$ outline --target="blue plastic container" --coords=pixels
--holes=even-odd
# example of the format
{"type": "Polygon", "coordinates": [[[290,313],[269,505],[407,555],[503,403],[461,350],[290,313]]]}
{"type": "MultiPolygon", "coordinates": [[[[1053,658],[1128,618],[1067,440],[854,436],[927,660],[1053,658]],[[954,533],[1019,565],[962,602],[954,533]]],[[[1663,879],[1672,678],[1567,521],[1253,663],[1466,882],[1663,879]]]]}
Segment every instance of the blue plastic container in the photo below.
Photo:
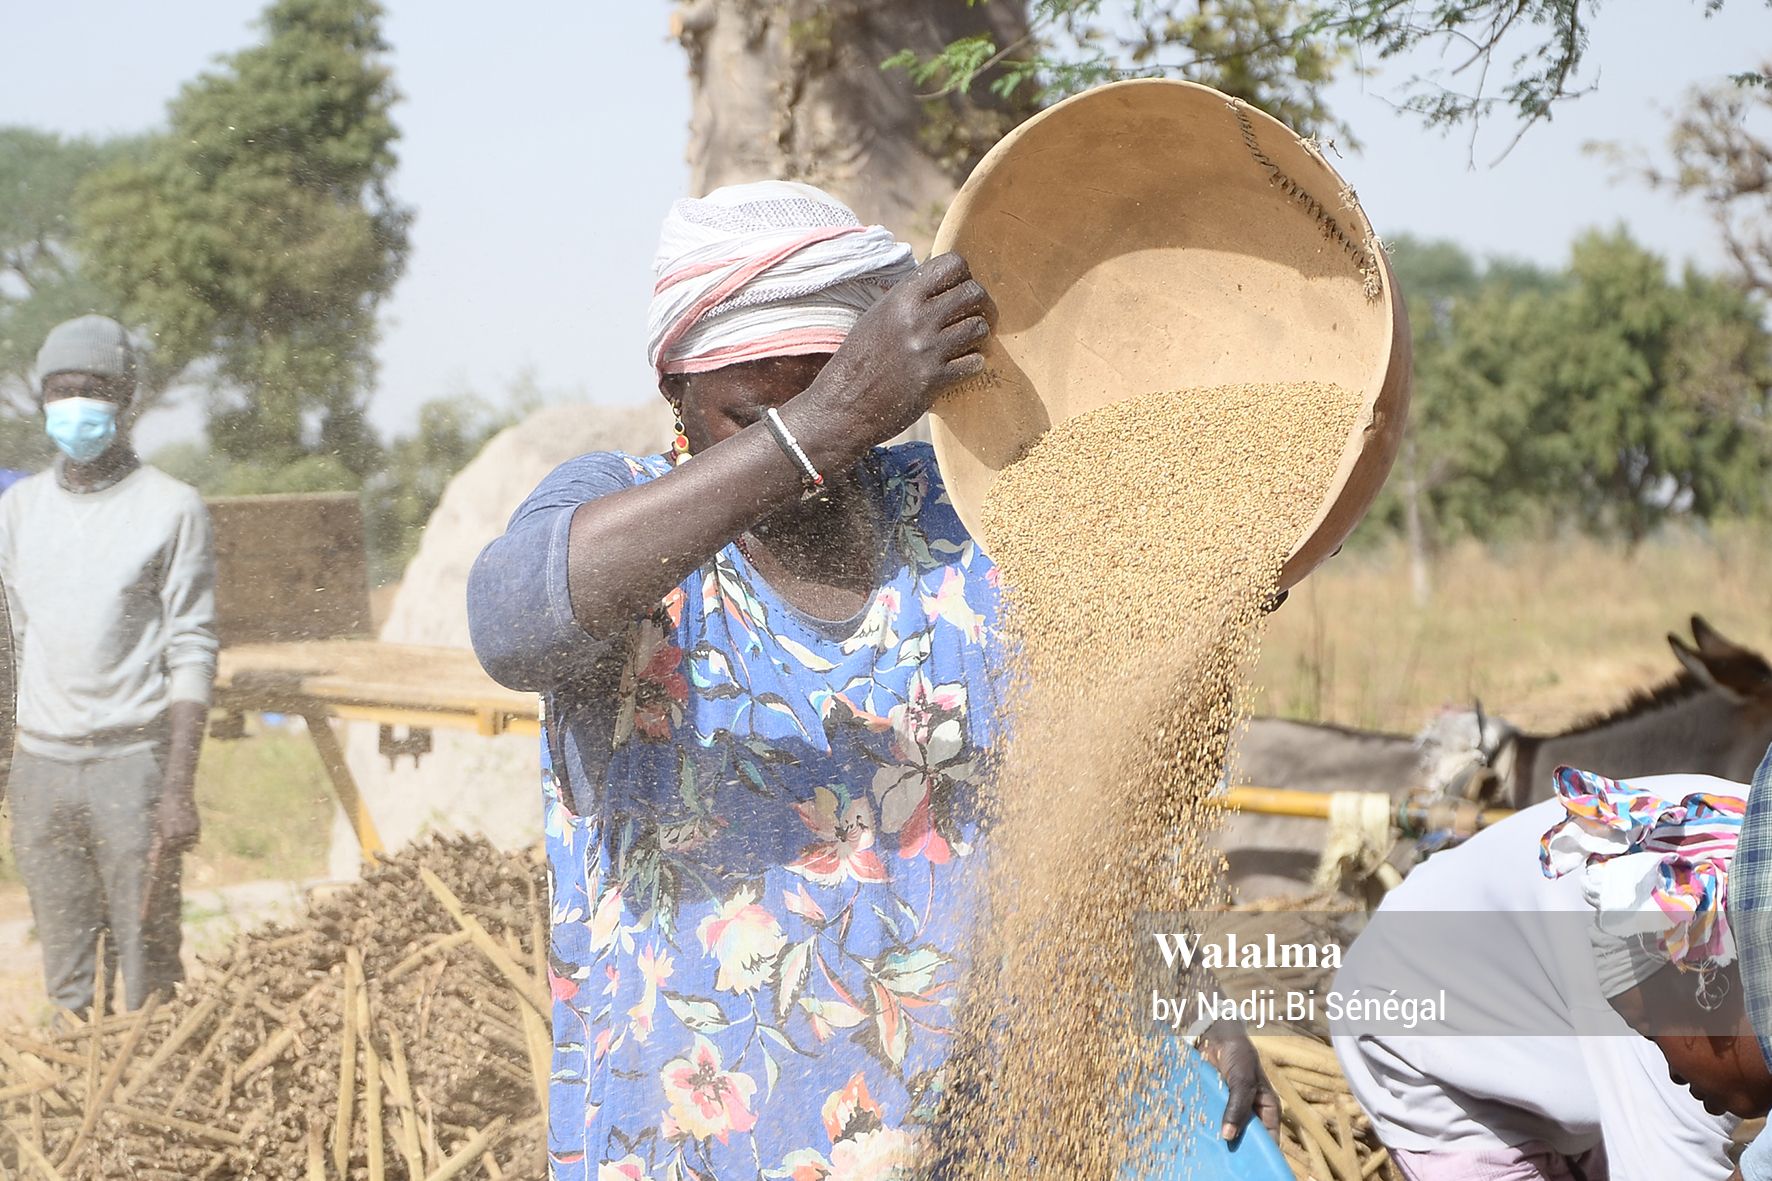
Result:
{"type": "Polygon", "coordinates": [[[1218,1072],[1193,1050],[1171,1041],[1174,1050],[1168,1065],[1183,1111],[1204,1113],[1204,1118],[1183,1121],[1187,1126],[1169,1129],[1150,1155],[1148,1168],[1122,1170],[1123,1181],[1293,1181],[1293,1174],[1277,1144],[1259,1120],[1252,1118],[1237,1142],[1229,1145],[1218,1135],[1229,1093],[1218,1072]]]}

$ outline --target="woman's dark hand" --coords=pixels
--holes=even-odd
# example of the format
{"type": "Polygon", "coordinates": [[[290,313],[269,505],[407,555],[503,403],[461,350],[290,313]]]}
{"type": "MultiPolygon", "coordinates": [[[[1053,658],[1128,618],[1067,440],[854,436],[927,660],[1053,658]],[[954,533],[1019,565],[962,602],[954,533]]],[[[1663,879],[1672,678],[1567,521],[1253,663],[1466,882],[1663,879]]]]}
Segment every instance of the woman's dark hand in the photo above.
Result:
{"type": "Polygon", "coordinates": [[[1201,1038],[1199,1049],[1208,1062],[1218,1070],[1227,1085],[1229,1095],[1220,1135],[1227,1141],[1235,1141],[1240,1135],[1253,1113],[1270,1132],[1279,1132],[1280,1100],[1266,1077],[1257,1052],[1241,1025],[1232,1021],[1221,1021],[1208,1028],[1201,1038]]]}
{"type": "Polygon", "coordinates": [[[958,254],[949,253],[932,258],[903,280],[862,316],[812,386],[782,410],[802,444],[856,455],[912,426],[941,391],[985,368],[980,349],[996,323],[997,307],[958,254]]]}

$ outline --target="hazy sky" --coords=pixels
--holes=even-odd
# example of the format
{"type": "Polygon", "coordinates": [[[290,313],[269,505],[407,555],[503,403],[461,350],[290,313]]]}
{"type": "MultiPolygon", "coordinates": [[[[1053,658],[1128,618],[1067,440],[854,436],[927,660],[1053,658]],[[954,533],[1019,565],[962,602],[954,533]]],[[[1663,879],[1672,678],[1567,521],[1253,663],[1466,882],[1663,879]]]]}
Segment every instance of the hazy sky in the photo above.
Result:
{"type": "MultiPolygon", "coordinates": [[[[683,187],[687,84],[681,51],[666,39],[667,0],[513,1],[494,7],[462,0],[386,0],[393,66],[401,92],[398,195],[417,210],[410,267],[386,309],[374,419],[385,430],[400,431],[423,400],[469,389],[497,399],[525,369],[551,394],[625,403],[653,395],[644,358],[644,314],[657,221],[683,187]]],[[[1513,132],[1503,123],[1486,128],[1473,154],[1467,133],[1431,134],[1393,108],[1406,75],[1435,63],[1427,59],[1335,87],[1330,105],[1358,134],[1364,150],[1337,161],[1382,235],[1452,236],[1480,254],[1500,252],[1556,264],[1581,228],[1622,222],[1668,256],[1719,265],[1722,257],[1702,210],[1620,180],[1582,148],[1592,140],[1620,140],[1651,150],[1664,140],[1668,113],[1685,89],[1772,56],[1772,12],[1762,0],[1733,0],[1718,17],[1704,19],[1700,0],[1608,0],[1595,29],[1586,78],[1599,89],[1562,108],[1498,165],[1489,165],[1513,132]]],[[[75,134],[134,133],[160,124],[167,99],[216,56],[251,42],[259,0],[182,0],[154,5],[60,0],[9,4],[0,19],[0,41],[12,49],[0,74],[0,120],[75,134]]],[[[146,445],[195,430],[195,415],[172,411],[142,426],[146,445]]]]}

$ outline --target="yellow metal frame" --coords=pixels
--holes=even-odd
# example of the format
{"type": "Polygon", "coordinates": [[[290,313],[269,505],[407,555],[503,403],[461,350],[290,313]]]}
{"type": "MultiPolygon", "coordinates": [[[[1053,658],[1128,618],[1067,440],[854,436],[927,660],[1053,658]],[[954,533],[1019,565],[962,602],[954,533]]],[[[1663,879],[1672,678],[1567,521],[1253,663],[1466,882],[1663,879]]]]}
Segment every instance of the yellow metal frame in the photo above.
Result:
{"type": "Polygon", "coordinates": [[[317,710],[303,715],[310,736],[319,754],[333,788],[359,842],[364,861],[371,864],[381,859],[386,850],[345,758],[342,748],[326,714],[317,710]]]}
{"type": "Polygon", "coordinates": [[[384,725],[399,725],[417,729],[451,728],[471,730],[482,737],[494,737],[509,733],[535,737],[540,735],[539,717],[535,715],[514,715],[502,710],[465,712],[432,710],[388,705],[327,703],[326,709],[334,716],[344,720],[369,722],[384,725]]]}

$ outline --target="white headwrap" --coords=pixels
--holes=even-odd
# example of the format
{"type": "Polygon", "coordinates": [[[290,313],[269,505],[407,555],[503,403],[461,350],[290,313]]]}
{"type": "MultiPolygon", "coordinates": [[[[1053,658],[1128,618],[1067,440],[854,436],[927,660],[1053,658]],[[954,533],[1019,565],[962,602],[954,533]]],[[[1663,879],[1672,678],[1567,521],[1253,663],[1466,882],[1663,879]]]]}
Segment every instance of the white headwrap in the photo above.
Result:
{"type": "Polygon", "coordinates": [[[864,226],[848,207],[812,186],[792,182],[768,181],[720,188],[703,198],[676,201],[665,221],[654,266],[655,286],[649,313],[649,360],[658,373],[698,373],[761,358],[835,351],[861,314],[916,265],[911,248],[880,226],[864,226]]]}

